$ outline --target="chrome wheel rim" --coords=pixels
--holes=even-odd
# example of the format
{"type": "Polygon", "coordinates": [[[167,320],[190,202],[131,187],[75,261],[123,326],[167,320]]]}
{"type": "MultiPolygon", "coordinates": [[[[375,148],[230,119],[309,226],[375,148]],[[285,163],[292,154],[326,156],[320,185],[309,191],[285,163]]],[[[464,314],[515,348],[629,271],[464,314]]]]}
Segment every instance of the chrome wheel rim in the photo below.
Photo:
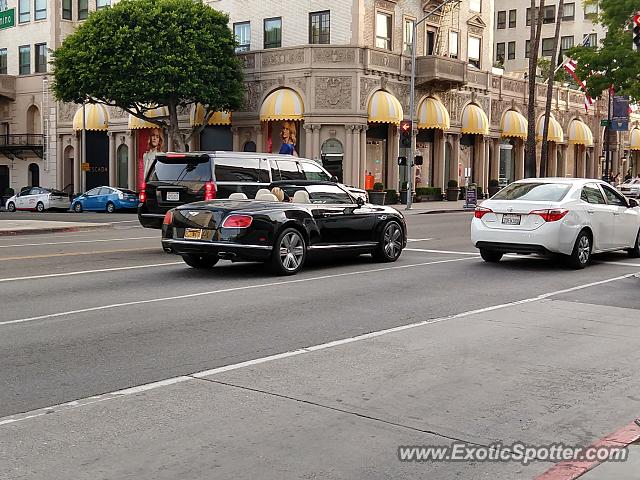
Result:
{"type": "Polygon", "coordinates": [[[77,204],[74,206],[74,210],[79,213],[81,210],[81,206],[80,204],[77,204]]]}
{"type": "Polygon", "coordinates": [[[402,234],[401,230],[397,224],[391,223],[386,227],[383,241],[385,254],[390,258],[395,258],[400,252],[402,248],[402,234]]]}
{"type": "Polygon", "coordinates": [[[283,267],[288,271],[293,271],[299,268],[304,258],[304,242],[298,233],[290,232],[283,236],[279,246],[281,263],[283,267]]]}
{"type": "Polygon", "coordinates": [[[583,235],[580,239],[578,245],[578,258],[581,264],[587,263],[589,258],[590,252],[590,243],[588,237],[583,235]]]}
{"type": "Polygon", "coordinates": [[[114,211],[114,206],[112,204],[108,204],[107,206],[107,210],[110,214],[111,213],[114,211]]]}

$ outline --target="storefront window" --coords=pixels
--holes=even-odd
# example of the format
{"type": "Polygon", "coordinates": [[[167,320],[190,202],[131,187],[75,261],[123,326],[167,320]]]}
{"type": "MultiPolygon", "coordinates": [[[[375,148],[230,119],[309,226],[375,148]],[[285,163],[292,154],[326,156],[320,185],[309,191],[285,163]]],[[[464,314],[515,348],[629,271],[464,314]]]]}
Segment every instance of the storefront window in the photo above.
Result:
{"type": "Polygon", "coordinates": [[[343,164],[344,152],[342,143],[334,138],[324,142],[321,149],[322,161],[323,166],[332,176],[336,176],[339,180],[339,182],[343,182],[343,164]]]}

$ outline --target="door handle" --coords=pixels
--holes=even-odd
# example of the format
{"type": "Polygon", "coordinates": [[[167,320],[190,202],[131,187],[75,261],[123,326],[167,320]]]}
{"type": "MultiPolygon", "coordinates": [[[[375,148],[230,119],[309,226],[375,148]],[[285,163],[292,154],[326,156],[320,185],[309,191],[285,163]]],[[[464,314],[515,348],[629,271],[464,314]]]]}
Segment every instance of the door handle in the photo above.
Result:
{"type": "Polygon", "coordinates": [[[326,212],[322,215],[326,217],[327,217],[343,215],[343,213],[339,212],[326,212]]]}
{"type": "Polygon", "coordinates": [[[596,212],[593,210],[587,210],[587,213],[589,214],[593,214],[596,212]]]}
{"type": "Polygon", "coordinates": [[[621,214],[618,212],[614,212],[613,214],[614,216],[618,216],[621,214]]]}

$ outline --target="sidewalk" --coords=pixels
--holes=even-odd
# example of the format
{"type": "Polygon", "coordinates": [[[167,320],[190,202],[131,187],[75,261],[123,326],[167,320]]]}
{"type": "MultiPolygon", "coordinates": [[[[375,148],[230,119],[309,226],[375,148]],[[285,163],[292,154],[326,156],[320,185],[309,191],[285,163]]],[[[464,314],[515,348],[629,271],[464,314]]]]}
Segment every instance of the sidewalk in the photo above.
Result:
{"type": "Polygon", "coordinates": [[[110,223],[65,222],[34,220],[0,220],[0,236],[8,236],[43,233],[74,232],[88,230],[110,229],[114,226],[110,223]]]}

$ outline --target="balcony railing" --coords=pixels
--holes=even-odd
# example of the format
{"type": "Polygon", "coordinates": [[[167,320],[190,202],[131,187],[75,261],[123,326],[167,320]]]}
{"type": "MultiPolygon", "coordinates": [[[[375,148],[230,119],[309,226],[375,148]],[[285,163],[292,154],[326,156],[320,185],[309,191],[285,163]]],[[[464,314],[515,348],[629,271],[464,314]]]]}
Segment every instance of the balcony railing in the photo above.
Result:
{"type": "Polygon", "coordinates": [[[1,153],[10,158],[24,158],[25,152],[32,152],[39,157],[42,158],[44,150],[44,134],[6,134],[4,135],[0,135],[0,153],[1,153]]]}
{"type": "Polygon", "coordinates": [[[468,71],[467,62],[461,60],[438,56],[423,56],[417,58],[416,67],[416,84],[420,86],[425,86],[440,87],[446,89],[465,85],[468,81],[468,71]]]}

